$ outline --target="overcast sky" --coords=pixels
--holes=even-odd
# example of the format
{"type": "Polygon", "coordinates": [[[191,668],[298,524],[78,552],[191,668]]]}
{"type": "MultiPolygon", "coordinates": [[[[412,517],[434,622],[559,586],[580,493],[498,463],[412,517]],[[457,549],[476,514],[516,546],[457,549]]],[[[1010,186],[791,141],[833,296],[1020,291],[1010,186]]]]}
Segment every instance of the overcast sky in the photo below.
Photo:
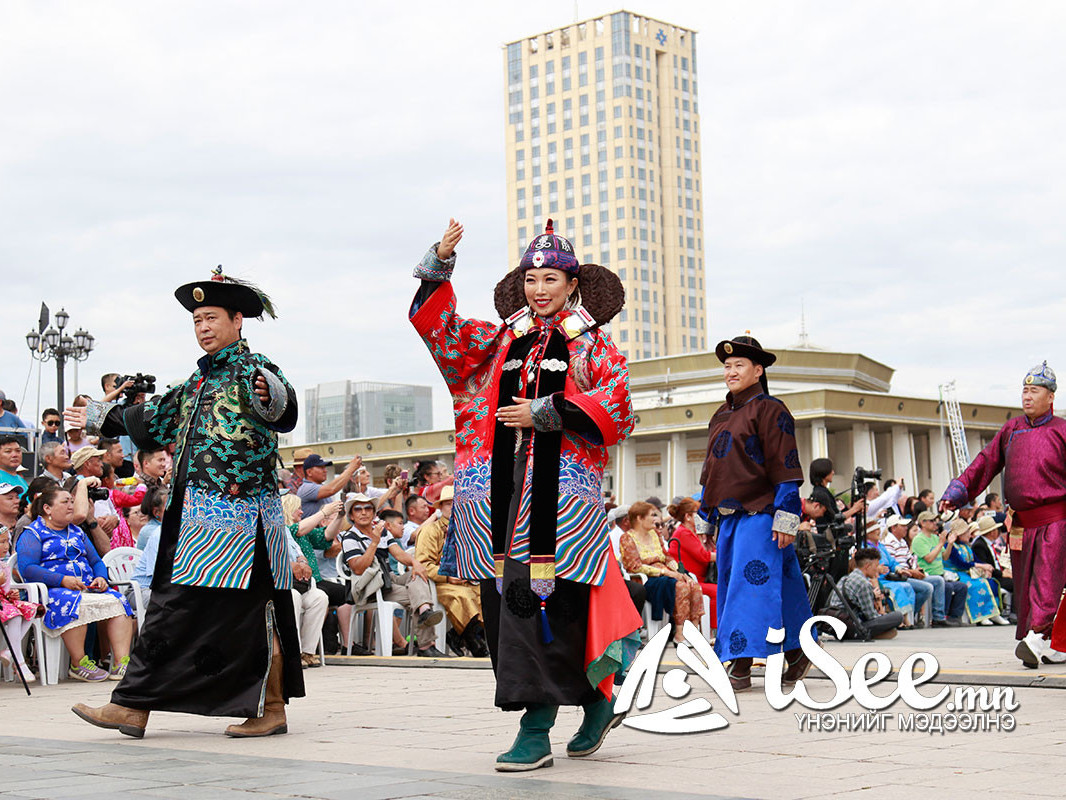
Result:
{"type": "MultiPolygon", "coordinates": [[[[6,0],[0,10],[0,255],[7,303],[0,320],[0,388],[19,401],[31,366],[24,339],[43,299],[95,334],[98,348],[80,371],[83,390],[105,371],[156,373],[163,383],[186,378],[198,354],[188,316],[171,296],[177,284],[206,277],[214,264],[262,284],[276,299],[280,320],[245,324],[251,345],[277,361],[298,389],[343,377],[433,384],[437,427],[450,424],[443,384],[406,319],[414,265],[453,214],[467,225],[455,281],[463,314],[492,318],[491,286],[511,263],[505,245],[503,43],[574,21],[574,2],[507,3],[62,2],[6,0]]],[[[1064,373],[1066,154],[1065,48],[1066,5],[1058,2],[646,2],[633,10],[697,30],[710,341],[750,329],[768,348],[790,346],[797,338],[802,297],[812,342],[828,349],[862,352],[897,369],[893,389],[900,394],[935,396],[938,382],[957,377],[963,400],[1016,403],[1023,371],[1044,357],[1064,373]]],[[[582,19],[618,10],[614,3],[580,2],[582,19]]],[[[54,402],[54,366],[45,367],[42,404],[54,402]]],[[[28,419],[36,406],[36,372],[23,404],[28,419]]]]}

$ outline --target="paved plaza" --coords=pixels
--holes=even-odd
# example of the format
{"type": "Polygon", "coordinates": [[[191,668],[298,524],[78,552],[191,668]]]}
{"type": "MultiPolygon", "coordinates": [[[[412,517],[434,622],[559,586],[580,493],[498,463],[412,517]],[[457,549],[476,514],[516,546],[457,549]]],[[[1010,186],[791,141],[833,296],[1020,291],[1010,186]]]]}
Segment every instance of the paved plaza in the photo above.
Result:
{"type": "MultiPolygon", "coordinates": [[[[1004,796],[1059,796],[1066,769],[1066,666],[1024,671],[1014,658],[1012,628],[907,631],[887,642],[829,644],[829,651],[846,667],[865,651],[880,650],[898,667],[914,651],[931,651],[942,664],[938,681],[953,685],[1012,686],[1018,703],[1015,731],[932,734],[897,730],[894,720],[885,732],[800,731],[794,712],[806,712],[795,705],[781,712],[770,708],[758,677],[753,692],[738,695],[739,715],[733,715],[710,689],[692,677],[693,697],[705,696],[730,724],[721,731],[671,737],[619,727],[593,757],[567,759],[564,745],[581,720],[577,709],[562,709],[552,737],[556,766],[521,775],[501,775],[493,771],[493,757],[511,743],[519,717],[492,708],[493,674],[480,662],[452,660],[446,667],[419,659],[334,659],[324,668],[305,671],[309,696],[289,706],[290,735],[254,740],[232,740],[220,735],[228,720],[153,713],[146,738],[138,741],[80,723],[68,709],[75,702],[104,703],[111,687],[67,682],[35,689],[29,699],[15,683],[0,684],[1,754],[0,798],[75,798],[358,798],[644,798],[721,797],[782,798],[832,797],[913,798],[930,789],[946,798],[977,790],[1004,796]]],[[[833,693],[830,682],[812,673],[806,683],[814,700],[825,700],[833,693]]],[[[673,705],[658,686],[652,710],[673,705]]],[[[863,713],[853,701],[832,713],[863,713]]],[[[889,709],[894,717],[909,710],[897,703],[889,709]]],[[[875,693],[884,694],[895,685],[889,680],[875,693]]]]}

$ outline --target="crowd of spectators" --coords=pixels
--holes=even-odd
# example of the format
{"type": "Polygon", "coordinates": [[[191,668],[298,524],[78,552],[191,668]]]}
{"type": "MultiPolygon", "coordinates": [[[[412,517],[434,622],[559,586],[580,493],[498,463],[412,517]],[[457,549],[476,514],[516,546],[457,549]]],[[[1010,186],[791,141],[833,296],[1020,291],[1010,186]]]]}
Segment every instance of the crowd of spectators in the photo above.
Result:
{"type": "Polygon", "coordinates": [[[834,475],[832,461],[817,458],[810,466],[812,489],[805,502],[798,547],[810,553],[828,552],[824,562],[837,582],[838,592],[827,586],[819,596],[819,608],[848,622],[850,635],[868,634],[883,637],[894,637],[897,631],[924,626],[957,627],[966,623],[982,625],[1008,625],[1017,621],[1011,607],[1013,586],[1009,554],[1003,533],[1011,524],[998,493],[990,492],[982,504],[948,512],[937,512],[934,493],[930,488],[908,497],[904,479],[866,480],[861,497],[845,500],[834,495],[829,487],[834,475]]]}

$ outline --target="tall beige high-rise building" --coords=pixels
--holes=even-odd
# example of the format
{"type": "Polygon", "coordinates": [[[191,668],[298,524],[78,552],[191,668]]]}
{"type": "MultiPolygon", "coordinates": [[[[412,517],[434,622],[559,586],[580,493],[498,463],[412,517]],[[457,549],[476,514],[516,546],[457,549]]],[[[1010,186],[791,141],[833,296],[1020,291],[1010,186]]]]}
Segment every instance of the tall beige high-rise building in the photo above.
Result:
{"type": "Polygon", "coordinates": [[[506,160],[510,252],[519,257],[528,242],[552,217],[556,231],[572,240],[580,260],[608,266],[618,274],[626,287],[627,307],[611,324],[613,339],[630,360],[703,350],[707,348],[695,31],[628,12],[621,11],[511,42],[504,49],[507,92],[506,160]]]}

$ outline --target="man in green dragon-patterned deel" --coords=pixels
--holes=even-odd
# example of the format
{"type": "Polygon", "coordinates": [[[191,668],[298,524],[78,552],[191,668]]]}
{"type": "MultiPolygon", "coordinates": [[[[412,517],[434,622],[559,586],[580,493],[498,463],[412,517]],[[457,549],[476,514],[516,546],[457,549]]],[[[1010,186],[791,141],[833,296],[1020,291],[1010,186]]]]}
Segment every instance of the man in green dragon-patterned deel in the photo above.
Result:
{"type": "Polygon", "coordinates": [[[245,317],[275,316],[268,297],[253,286],[222,275],[220,267],[210,280],[185,284],[174,295],[192,315],[197,343],[205,353],[188,381],[141,405],[128,406],[92,401],[87,407],[66,409],[67,425],[107,436],[128,434],[139,449],[153,449],[173,445],[175,466],[169,502],[164,515],[150,601],[141,635],[110,703],[98,708],[75,704],[73,713],[95,725],[141,738],[152,710],[247,717],[246,722],[226,728],[226,734],[237,738],[287,733],[286,699],[304,694],[298,637],[291,594],[294,571],[303,567],[290,561],[276,477],[277,433],[291,431],[297,423],[297,396],[276,365],[252,351],[241,333],[245,317]]]}

